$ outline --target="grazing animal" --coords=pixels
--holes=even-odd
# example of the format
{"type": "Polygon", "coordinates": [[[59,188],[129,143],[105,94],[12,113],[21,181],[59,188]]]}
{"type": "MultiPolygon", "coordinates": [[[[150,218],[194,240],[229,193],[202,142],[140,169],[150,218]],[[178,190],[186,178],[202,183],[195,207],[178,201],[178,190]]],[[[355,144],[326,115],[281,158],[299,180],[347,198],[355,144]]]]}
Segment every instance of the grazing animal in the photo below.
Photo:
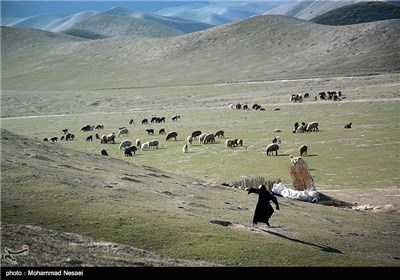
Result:
{"type": "Polygon", "coordinates": [[[204,138],[202,143],[204,144],[215,143],[215,138],[214,134],[210,133],[208,134],[204,137],[204,138]]]}
{"type": "Polygon", "coordinates": [[[188,146],[189,145],[185,144],[182,149],[183,153],[187,153],[188,151],[188,146]]]}
{"type": "Polygon", "coordinates": [[[199,135],[198,140],[199,138],[198,142],[199,140],[199,144],[202,144],[204,140],[204,139],[208,133],[201,133],[203,134],[199,135]]]}
{"type": "Polygon", "coordinates": [[[174,138],[176,141],[176,138],[178,134],[177,132],[173,131],[172,131],[168,133],[166,137],[166,141],[167,141],[172,138],[174,138]]]}
{"type": "Polygon", "coordinates": [[[95,134],[96,140],[100,140],[101,139],[98,133],[95,134]]]}
{"type": "Polygon", "coordinates": [[[136,141],[135,142],[137,147],[141,147],[141,140],[140,139],[136,139],[136,141]]]}
{"type": "Polygon", "coordinates": [[[127,149],[124,151],[125,156],[128,157],[132,157],[133,155],[132,156],[132,151],[127,149]]]}
{"type": "Polygon", "coordinates": [[[309,148],[305,145],[302,145],[299,149],[299,154],[300,156],[307,155],[308,149],[309,148]]]}
{"type": "Polygon", "coordinates": [[[215,137],[225,138],[224,137],[224,131],[222,130],[220,130],[215,133],[215,137]]]}
{"type": "Polygon", "coordinates": [[[192,144],[193,140],[193,137],[189,135],[187,138],[187,142],[188,144],[192,144]]]}
{"type": "Polygon", "coordinates": [[[203,133],[199,130],[195,130],[197,131],[192,132],[191,137],[195,138],[195,139],[203,133]]]}
{"type": "Polygon", "coordinates": [[[100,125],[98,125],[94,128],[100,130],[103,129],[104,129],[104,125],[99,124],[100,125]]]}
{"type": "Polygon", "coordinates": [[[65,136],[65,140],[68,141],[70,141],[74,140],[75,136],[74,134],[69,133],[65,136]]]}
{"type": "Polygon", "coordinates": [[[154,129],[152,129],[148,128],[147,130],[146,128],[146,132],[149,134],[147,135],[154,135],[154,129]]]}
{"type": "Polygon", "coordinates": [[[107,139],[106,143],[111,143],[111,141],[114,145],[115,143],[115,133],[111,133],[107,135],[107,139]]]}
{"type": "Polygon", "coordinates": [[[237,146],[236,141],[238,139],[227,139],[226,142],[226,147],[228,148],[232,148],[237,146]]]}
{"type": "Polygon", "coordinates": [[[68,129],[62,129],[62,131],[65,135],[66,134],[68,133],[68,129]]]}
{"type": "Polygon", "coordinates": [[[241,139],[234,139],[236,140],[235,143],[236,141],[236,146],[243,146],[243,140],[241,139]]]}
{"type": "Polygon", "coordinates": [[[149,149],[149,142],[146,142],[142,144],[141,149],[143,151],[148,151],[149,149]]]}
{"type": "Polygon", "coordinates": [[[268,145],[266,149],[266,154],[268,155],[272,154],[270,155],[273,155],[274,150],[277,156],[278,155],[279,145],[275,143],[272,143],[268,145]]]}
{"type": "Polygon", "coordinates": [[[316,121],[309,123],[308,123],[306,127],[306,131],[311,131],[316,130],[314,131],[319,131],[318,126],[318,122],[314,122],[316,121]]]}
{"type": "Polygon", "coordinates": [[[175,115],[170,119],[173,121],[178,121],[180,119],[180,115],[175,115]]]}
{"type": "Polygon", "coordinates": [[[132,124],[130,125],[134,124],[134,120],[132,118],[129,122],[129,124],[132,124]]]}
{"type": "Polygon", "coordinates": [[[51,137],[50,140],[53,142],[58,141],[58,137],[54,136],[55,137],[51,137]]]}
{"type": "Polygon", "coordinates": [[[275,128],[273,132],[276,133],[277,132],[281,132],[281,129],[275,128]]]}
{"type": "Polygon", "coordinates": [[[93,136],[91,135],[87,137],[86,140],[87,141],[93,141],[93,136]]]}
{"type": "Polygon", "coordinates": [[[121,127],[117,135],[117,137],[118,137],[123,134],[129,135],[128,134],[128,129],[125,127],[122,128],[121,127]]]}
{"type": "Polygon", "coordinates": [[[122,150],[120,149],[124,148],[128,147],[132,145],[132,141],[128,139],[123,141],[120,143],[119,149],[122,150]]]}
{"type": "Polygon", "coordinates": [[[272,143],[274,143],[281,144],[281,140],[280,136],[276,136],[272,141],[272,143]]]}
{"type": "Polygon", "coordinates": [[[149,122],[148,124],[148,119],[143,119],[141,123],[143,126],[143,124],[147,124],[148,126],[149,122]]]}
{"type": "Polygon", "coordinates": [[[43,141],[48,141],[48,138],[44,138],[43,141]]]}
{"type": "Polygon", "coordinates": [[[61,141],[65,139],[65,136],[63,134],[60,138],[60,142],[61,141]]]}
{"type": "Polygon", "coordinates": [[[106,150],[104,148],[101,152],[101,155],[106,156],[108,156],[108,154],[106,150]]]}
{"type": "Polygon", "coordinates": [[[295,165],[299,163],[305,164],[303,163],[305,163],[303,159],[300,157],[293,157],[291,154],[289,157],[291,161],[292,164],[295,165]]]}
{"type": "Polygon", "coordinates": [[[159,143],[158,140],[152,140],[150,141],[149,142],[149,149],[153,147],[155,147],[157,150],[158,148],[159,143]]]}
{"type": "Polygon", "coordinates": [[[350,129],[352,126],[352,122],[349,123],[344,126],[345,129],[350,129]]]}
{"type": "Polygon", "coordinates": [[[164,135],[166,133],[164,128],[163,128],[159,130],[159,135],[164,135]]]}
{"type": "Polygon", "coordinates": [[[137,152],[137,147],[133,145],[130,146],[125,149],[125,153],[127,151],[129,151],[135,155],[136,150],[137,152]]]}

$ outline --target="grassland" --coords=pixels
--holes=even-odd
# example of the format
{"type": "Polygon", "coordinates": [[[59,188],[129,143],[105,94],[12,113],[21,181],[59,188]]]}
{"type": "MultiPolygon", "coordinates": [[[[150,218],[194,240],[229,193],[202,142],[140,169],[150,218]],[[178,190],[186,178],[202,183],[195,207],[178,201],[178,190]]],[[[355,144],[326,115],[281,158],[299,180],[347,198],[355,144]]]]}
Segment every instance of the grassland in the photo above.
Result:
{"type": "MultiPolygon", "coordinates": [[[[18,228],[17,232],[2,233],[2,245],[22,237],[22,225],[40,226],[44,235],[49,231],[74,233],[89,238],[131,246],[171,257],[228,266],[399,266],[399,188],[400,184],[399,125],[400,86],[398,68],[398,35],[393,28],[395,21],[343,27],[329,27],[281,17],[261,17],[178,38],[131,41],[127,38],[85,41],[55,34],[21,29],[2,29],[2,53],[1,144],[1,218],[7,229],[18,228]],[[237,188],[223,186],[222,183],[261,176],[268,180],[280,179],[290,187],[289,155],[297,155],[301,144],[309,146],[307,161],[319,192],[372,210],[362,211],[279,198],[281,206],[271,219],[271,227],[249,227],[257,198],[237,188]],[[159,149],[138,152],[131,158],[126,158],[117,146],[125,138],[146,140],[159,139],[159,149]],[[225,131],[225,137],[212,144],[193,143],[185,155],[181,149],[190,133],[197,129],[207,132],[225,131]],[[128,126],[129,136],[117,138],[117,144],[102,144],[98,141],[86,142],[87,135],[115,133],[123,126],[128,126]],[[320,131],[300,134],[292,133],[293,123],[318,121],[320,131]],[[342,102],[314,100],[319,91],[341,90],[344,95],[342,102]],[[277,134],[282,140],[278,156],[266,156],[265,148],[277,134]],[[265,111],[228,110],[229,103],[260,104],[265,111]],[[44,142],[44,137],[61,136],[65,127],[77,136],[74,141],[44,142]],[[223,142],[227,137],[244,139],[244,146],[228,149],[223,142]],[[177,140],[165,141],[165,137],[156,133],[162,128],[179,132],[177,140]],[[299,104],[288,101],[292,93],[310,93],[311,97],[299,104]],[[141,120],[153,116],[166,117],[166,123],[142,125],[141,120]],[[80,132],[86,124],[104,124],[103,131],[80,132]],[[147,135],[145,128],[154,128],[156,135],[147,135]],[[181,121],[171,122],[171,116],[181,115],[181,121]],[[101,149],[106,149],[110,157],[100,156],[101,149]],[[354,123],[351,129],[342,128],[348,122],[354,123]]],[[[32,256],[23,265],[49,265],[48,259],[58,251],[32,241],[32,256]]],[[[66,251],[72,253],[64,236],[57,236],[66,251]]],[[[110,256],[110,265],[130,265],[131,261],[113,262],[110,256]]]]}
{"type": "Polygon", "coordinates": [[[279,198],[282,209],[273,215],[271,228],[249,228],[256,198],[239,189],[220,186],[224,182],[237,181],[244,177],[262,176],[267,179],[280,179],[287,185],[291,184],[288,168],[290,154],[296,154],[301,143],[309,145],[309,154],[306,158],[317,186],[322,193],[332,191],[356,195],[346,200],[361,203],[364,195],[384,208],[386,199],[374,198],[374,193],[396,195],[399,185],[399,99],[397,75],[304,81],[188,87],[154,88],[80,92],[30,92],[31,96],[39,95],[41,99],[31,98],[30,111],[26,110],[29,92],[5,91],[3,95],[3,111],[2,128],[35,140],[26,140],[8,136],[9,141],[2,140],[2,222],[37,225],[54,230],[71,232],[94,238],[133,246],[168,256],[232,266],[398,266],[398,234],[399,218],[396,208],[398,201],[394,196],[389,212],[361,212],[279,198]],[[159,139],[160,146],[158,150],[140,151],[132,158],[126,158],[118,148],[119,137],[116,144],[103,145],[98,142],[85,142],[86,137],[95,132],[81,132],[80,128],[87,124],[104,124],[105,130],[98,133],[117,132],[119,126],[128,126],[130,139],[159,139]],[[227,138],[242,138],[245,146],[232,149],[226,149],[223,139],[218,139],[216,144],[202,145],[194,143],[184,155],[181,150],[187,136],[195,129],[212,132],[223,129],[227,138]],[[295,87],[301,92],[310,91],[312,98],[319,89],[331,88],[334,83],[347,97],[340,102],[307,100],[300,104],[290,103],[289,96],[295,87]],[[291,133],[294,121],[320,122],[320,131],[302,134],[291,133]],[[43,137],[60,136],[63,128],[69,128],[78,138],[71,142],[47,143],[42,141],[43,137]],[[166,116],[166,123],[149,125],[156,130],[156,136],[148,136],[140,120],[154,116],[166,116]],[[266,111],[228,110],[229,102],[260,103],[266,111]],[[283,140],[278,156],[265,156],[264,147],[278,134],[283,140]],[[179,132],[178,140],[166,141],[157,132],[161,127],[179,132]],[[104,147],[112,157],[105,159],[99,155],[104,147]],[[169,117],[180,113],[181,120],[173,123],[169,117]],[[351,121],[354,127],[346,131],[342,125],[351,121]],[[65,100],[65,110],[59,111],[61,100],[65,100]],[[220,222],[230,222],[229,226],[220,226],[220,222]],[[281,133],[274,133],[274,128],[281,128],[281,133]],[[71,99],[60,98],[71,93],[71,99]],[[129,119],[134,119],[135,124],[129,125],[129,119]]]}

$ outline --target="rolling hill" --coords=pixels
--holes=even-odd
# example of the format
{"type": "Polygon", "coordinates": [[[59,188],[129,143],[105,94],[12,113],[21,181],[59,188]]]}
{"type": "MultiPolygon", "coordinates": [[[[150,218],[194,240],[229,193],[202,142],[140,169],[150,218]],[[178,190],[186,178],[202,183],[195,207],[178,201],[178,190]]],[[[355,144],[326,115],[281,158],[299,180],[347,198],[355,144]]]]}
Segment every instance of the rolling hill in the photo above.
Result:
{"type": "Polygon", "coordinates": [[[200,84],[295,78],[323,77],[337,75],[355,75],[394,72],[400,71],[399,20],[389,20],[357,25],[333,27],[278,15],[268,15],[255,17],[190,34],[168,38],[158,39],[123,37],[92,41],[84,41],[47,32],[12,28],[2,28],[3,88],[21,88],[40,89],[45,85],[54,89],[83,88],[109,88],[200,84]]]}
{"type": "Polygon", "coordinates": [[[315,17],[310,20],[316,23],[330,25],[343,25],[356,24],[368,22],[372,22],[381,20],[396,19],[400,19],[400,5],[382,2],[361,2],[331,10],[325,13],[315,17]]]}

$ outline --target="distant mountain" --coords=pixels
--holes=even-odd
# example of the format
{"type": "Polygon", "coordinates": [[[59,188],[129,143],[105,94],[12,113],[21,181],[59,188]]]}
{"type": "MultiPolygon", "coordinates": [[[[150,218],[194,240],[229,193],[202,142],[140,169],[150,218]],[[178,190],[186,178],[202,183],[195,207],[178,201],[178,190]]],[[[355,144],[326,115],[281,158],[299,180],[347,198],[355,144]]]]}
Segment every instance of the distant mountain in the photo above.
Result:
{"type": "Polygon", "coordinates": [[[177,17],[168,17],[155,14],[150,14],[135,10],[123,7],[115,7],[103,13],[106,14],[144,19],[162,24],[170,27],[174,29],[182,31],[184,33],[188,33],[195,32],[209,28],[215,26],[201,22],[177,17]]]}
{"type": "Polygon", "coordinates": [[[354,24],[377,21],[381,20],[394,19],[400,19],[400,5],[382,2],[361,2],[331,10],[323,14],[311,19],[311,21],[316,23],[330,25],[343,25],[354,24]]]}
{"type": "Polygon", "coordinates": [[[192,4],[175,7],[165,8],[155,13],[157,14],[172,17],[178,17],[196,20],[197,21],[205,22],[212,25],[219,25],[261,14],[267,10],[282,5],[282,2],[274,1],[257,2],[235,1],[221,1],[219,2],[210,2],[209,5],[200,5],[192,4]]]}
{"type": "Polygon", "coordinates": [[[27,18],[9,21],[3,25],[10,26],[35,28],[50,31],[59,32],[90,39],[95,39],[119,36],[129,36],[133,35],[147,37],[164,37],[175,36],[202,30],[212,27],[213,25],[186,19],[174,17],[166,17],[159,15],[143,13],[143,12],[122,7],[114,7],[103,13],[98,12],[100,11],[88,10],[71,15],[59,14],[44,14],[27,18]]]}
{"type": "Polygon", "coordinates": [[[178,30],[162,24],[153,21],[140,18],[135,18],[123,16],[118,16],[105,13],[100,13],[85,19],[72,25],[67,29],[63,30],[64,33],[76,36],[85,37],[85,34],[90,34],[90,38],[94,38],[91,36],[102,37],[132,36],[147,37],[168,37],[181,35],[185,33],[178,30]]]}
{"type": "MultiPolygon", "coordinates": [[[[2,65],[8,65],[2,69],[2,88],[7,89],[40,89],[45,85],[45,89],[75,89],[118,88],[246,82],[280,79],[361,75],[400,72],[400,20],[395,19],[355,25],[337,26],[329,26],[280,15],[266,15],[253,17],[201,31],[180,36],[161,38],[116,37],[103,40],[79,40],[75,37],[31,29],[2,28],[2,65]]],[[[101,17],[113,17],[110,15],[95,15],[101,17]]]]}
{"type": "Polygon", "coordinates": [[[291,1],[281,5],[273,9],[268,10],[263,13],[264,15],[271,14],[278,14],[290,16],[302,19],[308,20],[333,9],[352,4],[357,0],[346,0],[344,1],[291,1]]]}

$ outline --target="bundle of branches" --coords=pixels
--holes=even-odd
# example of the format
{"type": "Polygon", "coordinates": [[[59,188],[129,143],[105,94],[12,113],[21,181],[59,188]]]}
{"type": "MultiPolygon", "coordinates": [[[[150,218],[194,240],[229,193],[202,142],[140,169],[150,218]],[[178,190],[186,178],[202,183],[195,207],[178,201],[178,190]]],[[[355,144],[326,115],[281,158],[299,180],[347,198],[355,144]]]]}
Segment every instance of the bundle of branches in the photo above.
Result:
{"type": "Polygon", "coordinates": [[[312,179],[307,163],[304,161],[299,161],[295,164],[290,166],[290,174],[292,178],[293,185],[296,190],[301,191],[308,189],[310,189],[313,187],[313,183],[312,179]]]}

